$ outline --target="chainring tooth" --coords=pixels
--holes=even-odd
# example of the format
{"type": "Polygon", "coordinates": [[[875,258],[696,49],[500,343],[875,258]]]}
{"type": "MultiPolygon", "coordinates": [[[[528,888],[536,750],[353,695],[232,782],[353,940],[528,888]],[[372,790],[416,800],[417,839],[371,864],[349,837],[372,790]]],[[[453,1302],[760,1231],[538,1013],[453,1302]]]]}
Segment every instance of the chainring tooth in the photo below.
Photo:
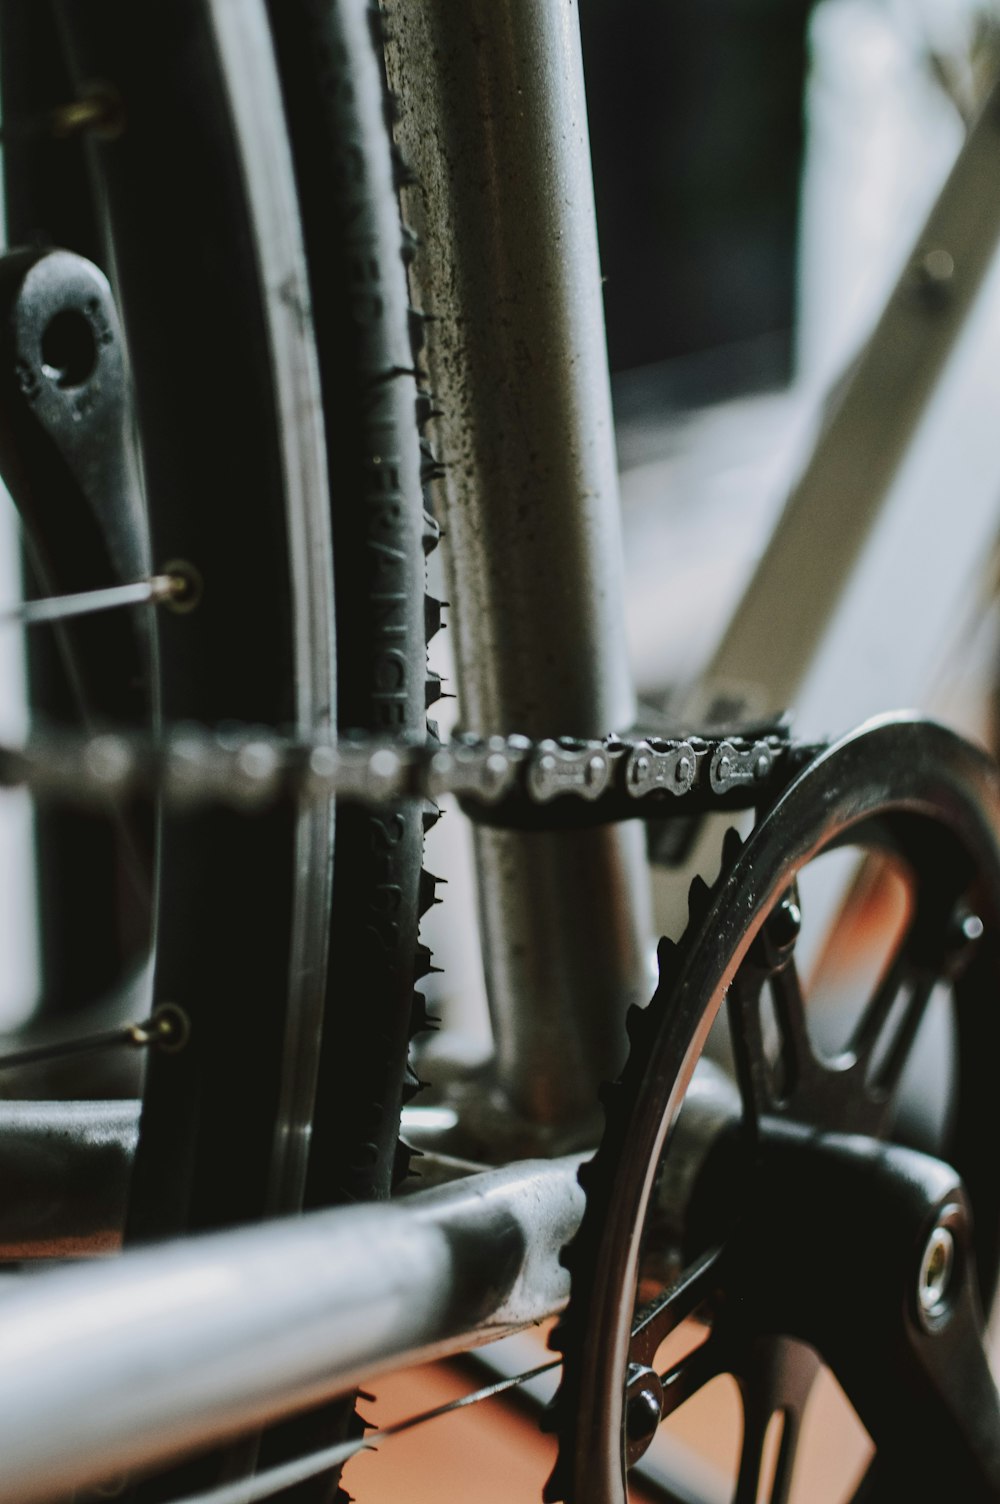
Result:
{"type": "MultiPolygon", "coordinates": [[[[579,1175],[586,1199],[578,1230],[561,1257],[571,1276],[571,1297],[548,1341],[564,1360],[559,1387],[545,1425],[557,1435],[558,1453],[544,1492],[545,1504],[618,1504],[628,1496],[624,1468],[618,1485],[616,1438],[594,1447],[594,1429],[602,1415],[616,1414],[615,1389],[625,1376],[612,1373],[597,1346],[597,1331],[624,1341],[623,1320],[631,1321],[633,1292],[614,1288],[613,1272],[634,1268],[617,1251],[645,1225],[649,1203],[647,1171],[632,1148],[650,1141],[646,1117],[661,1099],[666,1113],[677,1072],[688,1070],[691,1047],[707,1010],[718,1008],[726,958],[718,948],[752,941],[797,871],[834,841],[877,850],[903,850],[917,882],[935,892],[954,881],[959,899],[974,875],[977,894],[976,921],[969,938],[978,941],[985,921],[1000,929],[1000,782],[993,760],[945,728],[911,717],[881,717],[828,748],[817,749],[745,840],[732,828],[723,837],[721,869],[713,885],[698,876],[690,884],[688,925],[678,944],[664,939],[657,948],[661,978],[648,1008],[632,1008],[627,1019],[629,1050],[619,1079],[600,1092],[608,1123],[602,1141],[579,1175]],[[956,866],[943,874],[940,864],[954,860],[956,866]]],[[[812,1133],[890,1133],[888,1117],[870,1129],[851,1117],[863,1072],[840,1064],[823,1073],[820,1103],[793,1098],[776,1106],[777,1116],[806,1123],[812,1133]]],[[[1000,1245],[993,1226],[1000,1217],[1000,1194],[979,1183],[977,1213],[985,1207],[986,1288],[995,1286],[1000,1245]]],[[[963,1033],[962,1058],[983,1056],[983,1022],[972,1026],[964,1002],[957,1021],[963,1033]]],[[[935,958],[940,980],[954,980],[963,969],[943,953],[935,958]]],[[[994,991],[1000,965],[993,942],[990,975],[976,984],[994,991]]],[[[959,1173],[969,1179],[960,1142],[949,1149],[959,1173]]],[[[741,1116],[752,1133],[754,1117],[744,1094],[741,1116]]],[[[737,1378],[741,1355],[729,1355],[737,1378]]],[[[966,1130],[964,1155],[972,1153],[966,1130]]]]}
{"type": "Polygon", "coordinates": [[[739,856],[743,848],[744,841],[738,829],[733,826],[729,826],[724,834],[722,846],[722,865],[724,869],[732,865],[739,856]]]}
{"type": "MultiPolygon", "coordinates": [[[[575,1235],[561,1251],[560,1262],[571,1272],[572,1298],[548,1336],[548,1348],[563,1355],[564,1365],[560,1386],[545,1413],[543,1428],[556,1434],[559,1443],[557,1457],[543,1494],[545,1504],[574,1504],[572,1424],[576,1406],[573,1367],[586,1323],[578,1320],[580,1284],[589,1283],[602,1224],[601,1207],[605,1190],[610,1188],[622,1151],[636,1091],[645,1068],[647,1049],[668,1016],[674,980],[695,931],[696,919],[678,942],[664,935],[656,945],[660,980],[648,1006],[633,1005],[626,1019],[631,1047],[618,1079],[601,1084],[598,1095],[606,1116],[605,1134],[594,1156],[580,1165],[576,1175],[586,1198],[583,1217],[575,1235]]],[[[714,885],[697,875],[691,884],[689,901],[698,917],[703,917],[728,873],[729,864],[724,853],[737,854],[744,845],[737,831],[729,829],[723,843],[724,860],[714,885]]]]}
{"type": "Polygon", "coordinates": [[[712,890],[700,874],[696,874],[691,881],[688,896],[689,923],[698,924],[706,913],[709,906],[712,894],[712,890]]]}

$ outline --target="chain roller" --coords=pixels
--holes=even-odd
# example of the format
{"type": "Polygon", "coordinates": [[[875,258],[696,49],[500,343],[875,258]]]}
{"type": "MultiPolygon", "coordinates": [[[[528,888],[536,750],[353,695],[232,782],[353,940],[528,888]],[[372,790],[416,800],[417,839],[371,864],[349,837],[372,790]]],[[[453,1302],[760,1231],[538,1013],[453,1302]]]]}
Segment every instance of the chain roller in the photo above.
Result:
{"type": "Polygon", "coordinates": [[[717,806],[730,808],[756,804],[775,782],[801,761],[800,751],[778,732],[749,737],[666,739],[641,735],[596,739],[461,736],[444,745],[355,737],[309,744],[252,728],[214,733],[185,726],[158,741],[130,733],[42,733],[20,748],[0,747],[0,786],[29,788],[35,795],[91,805],[157,795],[174,808],[213,803],[247,811],[269,806],[280,798],[336,799],[376,806],[409,798],[434,799],[454,794],[476,820],[507,825],[577,824],[717,806]]]}

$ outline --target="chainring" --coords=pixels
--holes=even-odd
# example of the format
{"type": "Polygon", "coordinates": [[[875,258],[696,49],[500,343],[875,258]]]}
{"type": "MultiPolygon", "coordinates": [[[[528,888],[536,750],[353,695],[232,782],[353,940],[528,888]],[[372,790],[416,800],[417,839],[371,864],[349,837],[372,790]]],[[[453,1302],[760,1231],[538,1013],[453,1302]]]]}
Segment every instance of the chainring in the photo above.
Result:
{"type": "MultiPolygon", "coordinates": [[[[629,1377],[655,1354],[642,1348],[643,1311],[637,1311],[640,1255],[668,1139],[713,1023],[727,997],[745,1138],[752,1143],[763,1120],[882,1140],[891,1134],[898,1079],[873,1070],[873,1059],[902,1062],[934,984],[945,980],[954,992],[958,1087],[949,1130],[948,1159],[964,1179],[976,1214],[976,1257],[982,1287],[992,1289],[1000,1243],[1000,1179],[988,1161],[998,1125],[992,1062],[1000,1057],[1000,1011],[994,1005],[1000,985],[1000,777],[992,760],[947,729],[922,719],[896,716],[872,721],[814,758],[762,818],[744,843],[730,830],[718,879],[711,888],[696,877],[689,897],[690,923],[679,945],[664,940],[659,947],[660,981],[649,1007],[632,1009],[627,1021],[631,1048],[622,1075],[602,1091],[607,1127],[600,1148],[578,1173],[587,1201],[579,1231],[562,1255],[571,1277],[571,1300],[549,1343],[563,1354],[563,1375],[548,1421],[560,1446],[545,1498],[575,1504],[626,1504],[628,1468],[638,1451],[626,1428],[629,1377]],[[847,1046],[835,1059],[823,1058],[809,1041],[794,961],[796,875],[821,852],[837,844],[891,854],[911,871],[916,901],[904,936],[847,1046]],[[781,1037],[781,1081],[762,1044],[761,995],[770,986],[781,1037]],[[886,1046],[891,1013],[899,1037],[886,1046]]],[[[744,1399],[745,1437],[751,1429],[754,1387],[769,1364],[784,1363],[784,1414],[797,1426],[810,1381],[802,1352],[784,1353],[777,1332],[772,1342],[720,1362],[709,1341],[691,1370],[667,1376],[683,1399],[721,1371],[734,1374],[744,1399]]],[[[677,1282],[677,1321],[690,1314],[710,1284],[710,1258],[693,1261],[677,1282]]],[[[746,1440],[736,1500],[757,1500],[756,1459],[748,1457],[746,1440]]],[[[787,1477],[768,1498],[786,1497],[787,1477]]],[[[885,1459],[877,1453],[869,1485],[885,1459]]]]}

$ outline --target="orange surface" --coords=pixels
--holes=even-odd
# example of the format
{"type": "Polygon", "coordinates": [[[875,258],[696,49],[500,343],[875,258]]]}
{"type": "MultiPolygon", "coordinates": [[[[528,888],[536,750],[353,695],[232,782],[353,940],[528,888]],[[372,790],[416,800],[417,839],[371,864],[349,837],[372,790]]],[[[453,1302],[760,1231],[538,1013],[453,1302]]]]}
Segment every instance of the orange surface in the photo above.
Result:
{"type": "MultiPolygon", "coordinates": [[[[353,1460],[345,1471],[344,1486],[364,1504],[502,1504],[537,1504],[554,1455],[554,1443],[513,1407],[498,1398],[440,1418],[389,1441],[377,1453],[366,1453],[353,1460]]],[[[381,1426],[406,1416],[448,1402],[475,1387],[475,1381],[452,1365],[438,1364],[389,1376],[379,1381],[376,1403],[359,1406],[365,1418],[381,1426]]]]}
{"type": "MultiPolygon", "coordinates": [[[[444,1416],[390,1440],[377,1450],[356,1457],[345,1470],[344,1485],[363,1504],[538,1504],[556,1451],[552,1437],[542,1433],[527,1411],[501,1397],[444,1416]]],[[[792,1504],[837,1504],[850,1497],[871,1450],[869,1441],[830,1375],[823,1371],[807,1414],[792,1493],[792,1504]]],[[[732,1380],[718,1381],[678,1411],[669,1424],[673,1434],[701,1458],[731,1474],[739,1449],[739,1414],[732,1380]]],[[[478,1381],[454,1365],[435,1364],[379,1380],[377,1400],[360,1406],[367,1419],[380,1426],[448,1402],[476,1387],[478,1381]]],[[[654,1504],[655,1496],[633,1485],[629,1504],[654,1504]]]]}
{"type": "MultiPolygon", "coordinates": [[[[538,1504],[555,1455],[555,1444],[517,1404],[500,1397],[442,1417],[392,1439],[376,1452],[363,1453],[345,1468],[344,1485],[363,1504],[538,1504]]],[[[387,1425],[406,1416],[446,1403],[488,1381],[487,1375],[472,1378],[455,1365],[436,1364],[380,1379],[376,1401],[359,1406],[366,1418],[378,1425],[387,1425]]],[[[633,1491],[634,1504],[653,1504],[645,1493],[633,1491]]]]}

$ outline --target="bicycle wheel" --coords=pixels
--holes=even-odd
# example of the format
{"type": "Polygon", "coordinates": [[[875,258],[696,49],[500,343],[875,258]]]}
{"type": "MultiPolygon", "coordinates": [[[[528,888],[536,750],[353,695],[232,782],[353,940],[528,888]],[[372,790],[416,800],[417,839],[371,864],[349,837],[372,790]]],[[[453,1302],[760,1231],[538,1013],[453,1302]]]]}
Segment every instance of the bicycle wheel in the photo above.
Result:
{"type": "MultiPolygon", "coordinates": [[[[148,527],[153,561],[186,560],[205,585],[196,609],[160,619],[147,700],[164,726],[254,724],[324,741],[335,727],[425,734],[424,543],[419,418],[384,84],[366,0],[328,7],[165,0],[139,10],[118,0],[2,8],[8,205],[11,235],[84,253],[109,270],[127,341],[145,504],[136,537],[148,527]],[[96,81],[115,122],[78,110],[96,81]]],[[[126,1236],[136,1240],[240,1222],[314,1203],[388,1193],[394,1171],[414,972],[424,811],[409,807],[338,820],[335,865],[333,806],[303,799],[250,815],[219,810],[164,813],[148,874],[155,891],[153,998],[179,1006],[191,1026],[183,1049],[149,1058],[126,1236]],[[351,937],[371,983],[359,1008],[338,970],[351,937]],[[331,939],[333,865],[340,873],[331,939]]],[[[94,345],[91,369],[67,385],[84,397],[106,354],[94,345]]],[[[38,345],[39,380],[59,383],[38,345]]],[[[76,309],[80,337],[95,339],[84,310],[76,309]]],[[[115,870],[99,902],[113,913],[115,870]]],[[[107,672],[123,670],[118,648],[107,672]]]]}

